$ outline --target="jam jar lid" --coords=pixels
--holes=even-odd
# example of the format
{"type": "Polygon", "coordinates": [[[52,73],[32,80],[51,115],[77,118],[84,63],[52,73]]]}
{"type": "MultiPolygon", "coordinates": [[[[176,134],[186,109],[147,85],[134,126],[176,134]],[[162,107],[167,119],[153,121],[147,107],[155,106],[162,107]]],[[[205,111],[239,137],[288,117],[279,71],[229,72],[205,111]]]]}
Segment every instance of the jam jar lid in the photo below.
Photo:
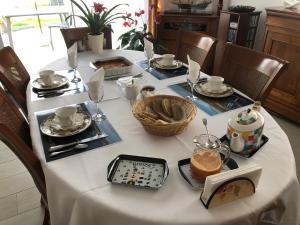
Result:
{"type": "Polygon", "coordinates": [[[237,115],[237,116],[236,120],[238,124],[245,125],[249,125],[254,123],[258,120],[258,116],[256,110],[246,109],[248,110],[243,111],[237,115]]]}
{"type": "Polygon", "coordinates": [[[219,149],[221,145],[221,141],[215,136],[210,134],[200,134],[202,135],[195,136],[193,140],[193,141],[196,145],[198,148],[213,149],[219,149]]]}

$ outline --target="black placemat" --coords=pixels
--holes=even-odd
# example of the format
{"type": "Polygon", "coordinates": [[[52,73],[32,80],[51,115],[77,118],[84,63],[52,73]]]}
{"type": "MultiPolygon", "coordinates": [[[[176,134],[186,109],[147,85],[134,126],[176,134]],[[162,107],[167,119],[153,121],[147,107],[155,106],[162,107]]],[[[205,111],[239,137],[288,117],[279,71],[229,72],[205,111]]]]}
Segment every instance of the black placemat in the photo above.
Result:
{"type": "MultiPolygon", "coordinates": [[[[149,71],[148,72],[152,75],[159,80],[166,79],[174,77],[181,76],[187,74],[187,72],[188,68],[184,66],[181,67],[177,69],[171,70],[165,70],[155,69],[151,67],[149,71]]],[[[137,65],[143,69],[146,69],[148,66],[148,62],[147,60],[144,60],[136,62],[137,65]]]]}
{"type": "MultiPolygon", "coordinates": [[[[236,152],[235,153],[232,149],[231,152],[243,158],[250,158],[264,146],[269,140],[268,136],[262,135],[260,142],[260,144],[258,148],[256,149],[251,149],[246,151],[238,152],[240,153],[236,152]]],[[[220,141],[224,144],[230,147],[230,144],[226,134],[224,136],[220,138],[220,141]]]]}
{"type": "MultiPolygon", "coordinates": [[[[45,156],[47,162],[63,158],[72,155],[91,150],[97,148],[101,147],[121,141],[120,137],[111,124],[107,118],[100,123],[93,121],[90,127],[86,130],[81,133],[71,136],[72,137],[56,138],[47,136],[40,132],[45,156]],[[101,139],[96,140],[86,143],[89,146],[85,149],[81,150],[76,150],[69,152],[64,153],[56,156],[50,157],[48,151],[49,147],[56,145],[65,144],[95,136],[95,135],[100,133],[99,130],[103,132],[108,135],[108,137],[101,139]]],[[[82,110],[87,112],[92,115],[96,112],[96,107],[92,104],[94,103],[86,102],[77,105],[78,110],[82,110]]],[[[45,119],[55,112],[55,109],[50,109],[52,110],[43,111],[36,113],[37,118],[39,126],[45,119]]]]}
{"type": "MultiPolygon", "coordinates": [[[[74,74],[73,70],[64,70],[60,71],[55,71],[56,74],[64,76],[67,78],[68,78],[69,82],[65,85],[61,87],[53,89],[50,90],[72,89],[77,89],[65,92],[61,94],[54,94],[49,95],[46,97],[41,97],[36,94],[40,91],[44,91],[44,90],[39,90],[34,88],[31,89],[31,100],[33,101],[51,97],[53,97],[65,95],[71,95],[73,94],[86,92],[87,90],[85,87],[83,80],[80,75],[77,69],[76,72],[77,77],[81,78],[81,81],[77,83],[74,83],[70,81],[74,78],[74,74]]],[[[32,78],[30,79],[34,80],[40,76],[32,76],[32,78]]],[[[49,90],[45,90],[46,91],[48,91],[49,90]]]]}
{"type": "MultiPolygon", "coordinates": [[[[215,115],[242,107],[252,104],[253,104],[253,101],[249,99],[244,97],[238,93],[234,92],[234,94],[228,97],[222,98],[214,98],[206,97],[196,93],[196,91],[195,90],[194,95],[198,98],[195,102],[195,103],[197,107],[211,116],[215,115]]],[[[183,97],[191,96],[191,89],[187,82],[183,83],[168,86],[175,92],[183,97]]]]}

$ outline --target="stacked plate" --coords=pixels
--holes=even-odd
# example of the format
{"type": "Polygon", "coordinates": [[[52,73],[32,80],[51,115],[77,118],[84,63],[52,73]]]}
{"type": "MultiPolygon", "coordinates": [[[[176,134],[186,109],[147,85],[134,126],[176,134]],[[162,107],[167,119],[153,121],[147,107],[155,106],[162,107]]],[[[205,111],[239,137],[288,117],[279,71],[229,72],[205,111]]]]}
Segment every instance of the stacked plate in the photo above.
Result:
{"type": "Polygon", "coordinates": [[[55,114],[50,115],[50,116],[41,123],[40,128],[41,132],[46,135],[48,136],[55,137],[66,137],[78,134],[84,131],[91,125],[92,121],[90,115],[86,112],[81,111],[77,111],[74,116],[73,122],[72,126],[66,127],[62,127],[59,122],[56,118],[55,114]]]}
{"type": "Polygon", "coordinates": [[[234,92],[233,88],[226,84],[222,84],[221,88],[219,90],[215,91],[213,91],[209,90],[207,82],[201,82],[203,83],[198,83],[195,87],[195,91],[199,94],[207,97],[218,98],[222,98],[227,97],[233,94],[234,92]]]}
{"type": "Polygon", "coordinates": [[[68,79],[64,76],[56,74],[55,74],[53,78],[53,80],[52,84],[46,84],[41,80],[43,79],[39,78],[35,79],[32,83],[32,87],[39,90],[49,90],[54,89],[61,88],[68,84],[68,79]]]}
{"type": "Polygon", "coordinates": [[[181,68],[183,65],[183,63],[177,60],[174,60],[172,64],[170,65],[166,65],[162,63],[162,58],[156,58],[151,61],[151,63],[153,68],[165,70],[173,70],[181,68]]]}

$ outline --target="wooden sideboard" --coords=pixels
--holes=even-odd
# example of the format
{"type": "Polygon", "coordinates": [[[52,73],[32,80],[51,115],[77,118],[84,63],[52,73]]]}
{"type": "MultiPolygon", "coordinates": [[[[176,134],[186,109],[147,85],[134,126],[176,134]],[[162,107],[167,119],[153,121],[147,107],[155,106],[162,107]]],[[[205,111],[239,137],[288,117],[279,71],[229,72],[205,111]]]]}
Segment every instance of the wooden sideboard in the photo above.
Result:
{"type": "Polygon", "coordinates": [[[216,37],[217,35],[218,24],[219,16],[215,15],[216,14],[210,15],[206,15],[187,12],[186,13],[182,13],[164,12],[161,16],[161,20],[157,27],[157,38],[162,41],[165,46],[168,50],[169,54],[170,53],[176,54],[177,50],[177,41],[178,30],[182,29],[200,32],[211,36],[216,37]]]}
{"type": "Polygon", "coordinates": [[[272,90],[265,103],[265,107],[286,117],[300,124],[300,9],[291,10],[280,7],[273,8],[267,8],[266,33],[264,52],[284,59],[290,62],[288,68],[284,74],[280,77],[275,86],[272,90]]]}

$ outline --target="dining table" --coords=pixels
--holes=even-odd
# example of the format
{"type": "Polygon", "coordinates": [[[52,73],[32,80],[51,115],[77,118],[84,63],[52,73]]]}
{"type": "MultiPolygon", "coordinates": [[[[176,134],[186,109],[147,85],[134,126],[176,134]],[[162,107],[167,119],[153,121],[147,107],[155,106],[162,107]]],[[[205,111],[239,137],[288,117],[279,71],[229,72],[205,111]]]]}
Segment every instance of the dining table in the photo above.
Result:
{"type": "MultiPolygon", "coordinates": [[[[94,149],[47,162],[43,146],[41,133],[37,116],[39,112],[90,101],[87,91],[40,99],[34,98],[32,90],[32,81],[27,86],[27,102],[30,131],[33,149],[41,162],[46,182],[48,203],[52,225],[134,225],[243,225],[252,225],[261,222],[284,225],[298,225],[300,220],[300,205],[299,184],[296,174],[296,167],[293,152],[288,137],[266,109],[262,107],[261,112],[265,120],[264,133],[270,140],[251,158],[243,158],[232,153],[231,157],[238,163],[239,167],[253,163],[262,167],[262,174],[254,195],[214,208],[206,209],[200,200],[201,191],[193,190],[180,174],[177,161],[191,157],[195,148],[193,137],[206,132],[201,120],[207,118],[209,132],[219,138],[226,134],[228,119],[250,106],[246,106],[215,115],[210,115],[198,108],[196,117],[191,122],[183,133],[169,137],[164,137],[152,135],[146,132],[141,124],[132,114],[132,105],[120,92],[115,80],[106,80],[104,84],[104,97],[100,105],[102,111],[120,137],[120,141],[94,149]],[[108,166],[110,162],[120,154],[125,154],[166,159],[169,169],[169,175],[162,187],[156,190],[113,184],[107,180],[108,166]]],[[[133,63],[132,74],[142,73],[146,84],[155,86],[157,94],[179,95],[168,86],[187,81],[187,76],[183,75],[160,80],[153,76],[135,63],[141,60],[146,60],[143,52],[127,50],[104,50],[103,54],[95,54],[89,51],[78,53],[78,72],[86,84],[95,71],[89,65],[93,60],[122,56],[133,63]]],[[[53,62],[42,68],[58,71],[69,69],[66,56],[53,62]]]]}

